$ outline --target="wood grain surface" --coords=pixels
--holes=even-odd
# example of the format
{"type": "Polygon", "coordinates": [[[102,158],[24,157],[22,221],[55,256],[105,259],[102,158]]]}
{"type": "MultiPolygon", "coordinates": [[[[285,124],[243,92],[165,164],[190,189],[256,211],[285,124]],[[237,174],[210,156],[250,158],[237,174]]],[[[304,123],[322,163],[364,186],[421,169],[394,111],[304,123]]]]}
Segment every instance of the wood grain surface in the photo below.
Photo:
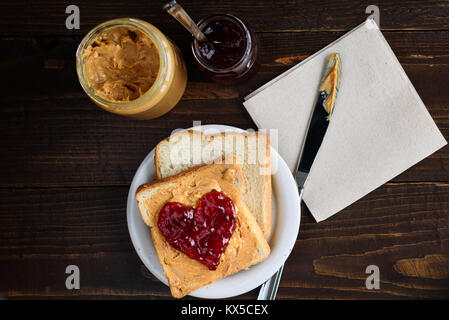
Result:
{"type": "MultiPolygon", "coordinates": [[[[81,30],[65,30],[65,2],[41,1],[3,1],[0,7],[0,70],[4,80],[0,99],[0,296],[16,299],[90,298],[99,299],[170,299],[170,291],[147,270],[136,254],[130,240],[126,220],[126,201],[130,183],[137,167],[152,148],[175,129],[192,126],[192,121],[199,120],[204,124],[219,123],[245,128],[256,128],[242,104],[244,96],[344,34],[366,18],[365,9],[370,3],[359,1],[181,1],[183,5],[196,21],[212,13],[227,12],[244,18],[256,32],[261,44],[261,65],[256,76],[240,86],[223,86],[209,81],[194,67],[190,51],[190,36],[170,17],[161,10],[164,1],[84,1],[77,1],[81,14],[81,30]],[[102,111],[91,102],[80,87],[75,70],[75,51],[82,38],[92,27],[106,20],[126,16],[141,18],[157,26],[179,46],[187,62],[189,82],[182,100],[170,113],[152,121],[134,121],[102,111]],[[65,287],[65,266],[77,264],[81,271],[81,289],[69,291],[65,287]]],[[[285,267],[278,295],[279,299],[378,299],[449,298],[449,147],[445,147],[328,220],[317,224],[303,204],[300,234],[285,267]],[[380,290],[367,290],[365,268],[372,264],[380,266],[380,290]]],[[[375,3],[380,9],[380,21],[383,33],[444,136],[449,139],[449,1],[383,1],[375,3]]],[[[238,298],[253,299],[258,295],[256,289],[238,298]]]]}

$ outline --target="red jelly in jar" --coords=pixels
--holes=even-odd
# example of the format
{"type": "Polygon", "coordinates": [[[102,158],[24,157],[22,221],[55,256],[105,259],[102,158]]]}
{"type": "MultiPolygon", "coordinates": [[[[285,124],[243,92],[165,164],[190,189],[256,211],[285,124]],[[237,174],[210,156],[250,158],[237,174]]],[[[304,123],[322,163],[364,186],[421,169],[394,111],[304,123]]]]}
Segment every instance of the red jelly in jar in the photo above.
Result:
{"type": "Polygon", "coordinates": [[[198,26],[207,38],[207,41],[198,41],[194,39],[192,45],[192,50],[195,61],[200,70],[201,70],[211,78],[220,82],[231,84],[239,80],[248,78],[256,68],[258,55],[258,42],[255,35],[249,27],[242,21],[234,16],[226,14],[221,14],[208,17],[200,21],[198,26]]]}

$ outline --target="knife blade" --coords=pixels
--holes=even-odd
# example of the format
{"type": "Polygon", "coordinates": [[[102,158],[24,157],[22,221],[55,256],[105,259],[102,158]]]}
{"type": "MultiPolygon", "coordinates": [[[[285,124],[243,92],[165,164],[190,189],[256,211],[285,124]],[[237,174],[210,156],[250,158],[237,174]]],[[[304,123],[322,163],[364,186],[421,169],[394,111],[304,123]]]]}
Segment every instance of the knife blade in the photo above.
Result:
{"type": "Polygon", "coordinates": [[[338,93],[341,80],[341,61],[338,53],[334,53],[329,56],[328,63],[319,87],[319,95],[315,104],[307,132],[306,138],[302,149],[295,174],[295,179],[299,189],[301,198],[305,183],[315,158],[322,143],[331,119],[334,110],[336,98],[338,93]]]}
{"type": "MultiPolygon", "coordinates": [[[[298,186],[299,198],[301,203],[305,183],[315,158],[322,143],[334,111],[335,103],[341,80],[341,61],[338,53],[334,53],[329,56],[328,63],[321,81],[319,89],[319,95],[315,104],[308,128],[305,141],[303,145],[295,174],[295,179],[298,186]]],[[[262,285],[258,296],[258,300],[274,300],[276,296],[284,266],[283,264],[276,273],[262,285]]]]}

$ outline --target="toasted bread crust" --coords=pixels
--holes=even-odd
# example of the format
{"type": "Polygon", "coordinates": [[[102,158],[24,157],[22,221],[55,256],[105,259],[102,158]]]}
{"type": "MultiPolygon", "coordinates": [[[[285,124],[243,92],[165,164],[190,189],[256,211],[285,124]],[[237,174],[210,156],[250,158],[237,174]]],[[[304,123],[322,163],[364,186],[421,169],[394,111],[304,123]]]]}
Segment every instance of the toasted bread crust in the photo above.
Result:
{"type": "Polygon", "coordinates": [[[176,175],[167,177],[162,179],[158,179],[151,182],[146,183],[138,187],[136,191],[136,198],[138,197],[140,193],[145,191],[146,189],[151,188],[157,187],[157,186],[166,184],[168,182],[177,181],[177,180],[189,175],[193,172],[197,171],[206,166],[208,166],[208,164],[200,164],[202,165],[195,166],[188,169],[176,175]]]}
{"type": "MultiPolygon", "coordinates": [[[[265,212],[270,213],[265,217],[266,221],[266,226],[262,231],[266,240],[267,238],[271,235],[272,223],[272,213],[271,215],[272,207],[272,194],[271,175],[265,175],[264,177],[267,188],[268,189],[265,195],[265,212]]],[[[271,152],[270,147],[271,145],[269,136],[264,133],[262,133],[258,132],[259,135],[262,135],[266,137],[266,156],[269,160],[270,159],[266,167],[271,166],[271,152]]]]}

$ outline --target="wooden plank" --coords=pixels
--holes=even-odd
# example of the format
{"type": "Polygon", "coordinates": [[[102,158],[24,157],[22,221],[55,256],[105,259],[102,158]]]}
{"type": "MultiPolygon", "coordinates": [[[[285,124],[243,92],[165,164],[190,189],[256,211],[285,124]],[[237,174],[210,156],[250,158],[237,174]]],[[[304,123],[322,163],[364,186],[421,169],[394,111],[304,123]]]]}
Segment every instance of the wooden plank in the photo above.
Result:
{"type": "Polygon", "coordinates": [[[31,298],[37,296],[42,298],[61,297],[82,298],[107,297],[126,298],[124,297],[158,299],[171,297],[168,288],[153,276],[145,267],[137,255],[130,240],[126,222],[126,204],[128,188],[26,189],[0,190],[0,196],[3,200],[0,205],[0,271],[2,275],[0,283],[0,296],[15,298],[31,298]],[[65,287],[65,267],[72,264],[78,265],[81,272],[81,290],[68,291],[65,287]]]}
{"type": "MultiPolygon", "coordinates": [[[[79,38],[16,39],[0,39],[0,50],[3,60],[0,70],[8,79],[8,95],[0,97],[1,149],[0,166],[1,172],[0,186],[29,187],[128,185],[139,163],[158,141],[169,135],[176,128],[192,127],[192,121],[201,120],[203,124],[214,123],[228,124],[246,129],[256,127],[241,104],[245,95],[308,56],[342,34],[337,32],[329,33],[323,32],[316,35],[293,33],[260,34],[262,49],[260,70],[256,76],[244,85],[228,87],[213,83],[194,68],[188,51],[189,41],[185,36],[178,36],[175,41],[180,44],[188,61],[189,71],[189,84],[183,99],[173,111],[158,119],[150,121],[133,121],[99,110],[86,96],[80,87],[74,71],[74,54],[79,38]]],[[[449,46],[449,32],[389,32],[386,36],[444,136],[449,139],[449,91],[445,89],[449,79],[449,56],[446,51],[449,46]]],[[[445,147],[398,177],[393,181],[449,181],[449,149],[445,147]]]]}
{"type": "MultiPolygon", "coordinates": [[[[330,0],[320,1],[208,1],[203,0],[190,3],[186,1],[182,3],[195,21],[214,13],[231,13],[246,20],[258,32],[283,32],[287,31],[304,32],[327,30],[347,30],[360,23],[368,16],[365,11],[369,3],[349,0],[335,2],[330,0]]],[[[31,3],[23,1],[2,1],[2,19],[0,19],[0,36],[19,35],[23,36],[56,34],[60,35],[85,34],[94,26],[106,20],[122,17],[132,17],[144,19],[160,28],[165,33],[181,33],[185,32],[179,24],[161,10],[163,2],[147,1],[141,0],[130,3],[122,0],[115,0],[106,2],[81,0],[77,2],[80,10],[81,29],[77,30],[66,30],[65,21],[68,16],[65,12],[67,3],[58,3],[43,0],[31,3]]],[[[380,0],[375,3],[379,8],[381,26],[386,30],[449,30],[449,5],[447,1],[396,1],[380,0]]]]}
{"type": "Polygon", "coordinates": [[[449,291],[449,225],[448,184],[389,184],[380,188],[326,221],[316,224],[309,214],[302,215],[301,231],[293,253],[287,264],[279,295],[287,298],[308,294],[307,298],[410,298],[447,298],[449,291]],[[380,268],[381,290],[368,290],[365,286],[366,275],[365,270],[368,265],[376,265],[380,268]]]}
{"type": "MultiPolygon", "coordinates": [[[[84,97],[75,72],[75,52],[82,37],[62,37],[52,36],[36,38],[6,38],[0,39],[0,56],[2,60],[0,67],[3,73],[8,75],[8,95],[0,98],[10,100],[58,98],[84,97]]],[[[187,99],[203,98],[235,98],[237,93],[242,97],[264,83],[327,45],[342,36],[345,32],[319,32],[317,33],[278,33],[258,34],[260,42],[260,63],[259,74],[247,84],[231,87],[208,84],[207,90],[202,90],[195,84],[189,87],[193,92],[188,91],[187,99]],[[213,91],[208,95],[204,96],[208,91],[213,91]]],[[[408,65],[427,65],[435,69],[449,64],[449,55],[447,51],[449,44],[449,31],[437,32],[384,32],[385,36],[401,63],[407,68],[408,65]]],[[[202,74],[195,67],[190,48],[190,37],[186,35],[174,35],[173,40],[180,48],[187,63],[189,74],[189,82],[204,84],[210,81],[202,74]]],[[[418,75],[410,74],[413,83],[421,79],[418,75]]],[[[443,90],[442,94],[444,101],[448,101],[443,90]]],[[[439,88],[434,80],[432,88],[439,88]]]]}
{"type": "MultiPolygon", "coordinates": [[[[418,183],[414,184],[390,184],[380,188],[328,220],[317,224],[303,205],[301,228],[296,245],[286,265],[279,292],[279,298],[364,298],[443,298],[449,295],[449,183],[418,183]],[[365,289],[366,267],[372,264],[380,267],[381,290],[365,289]]],[[[103,297],[169,298],[169,291],[143,265],[136,254],[130,240],[126,223],[126,211],[127,187],[98,188],[0,189],[0,196],[3,200],[0,204],[0,295],[18,298],[38,296],[48,298],[54,297],[87,298],[103,297]],[[78,292],[65,290],[65,267],[70,264],[79,265],[81,272],[81,288],[78,292]]],[[[241,298],[255,298],[258,290],[254,290],[241,298]]]]}

